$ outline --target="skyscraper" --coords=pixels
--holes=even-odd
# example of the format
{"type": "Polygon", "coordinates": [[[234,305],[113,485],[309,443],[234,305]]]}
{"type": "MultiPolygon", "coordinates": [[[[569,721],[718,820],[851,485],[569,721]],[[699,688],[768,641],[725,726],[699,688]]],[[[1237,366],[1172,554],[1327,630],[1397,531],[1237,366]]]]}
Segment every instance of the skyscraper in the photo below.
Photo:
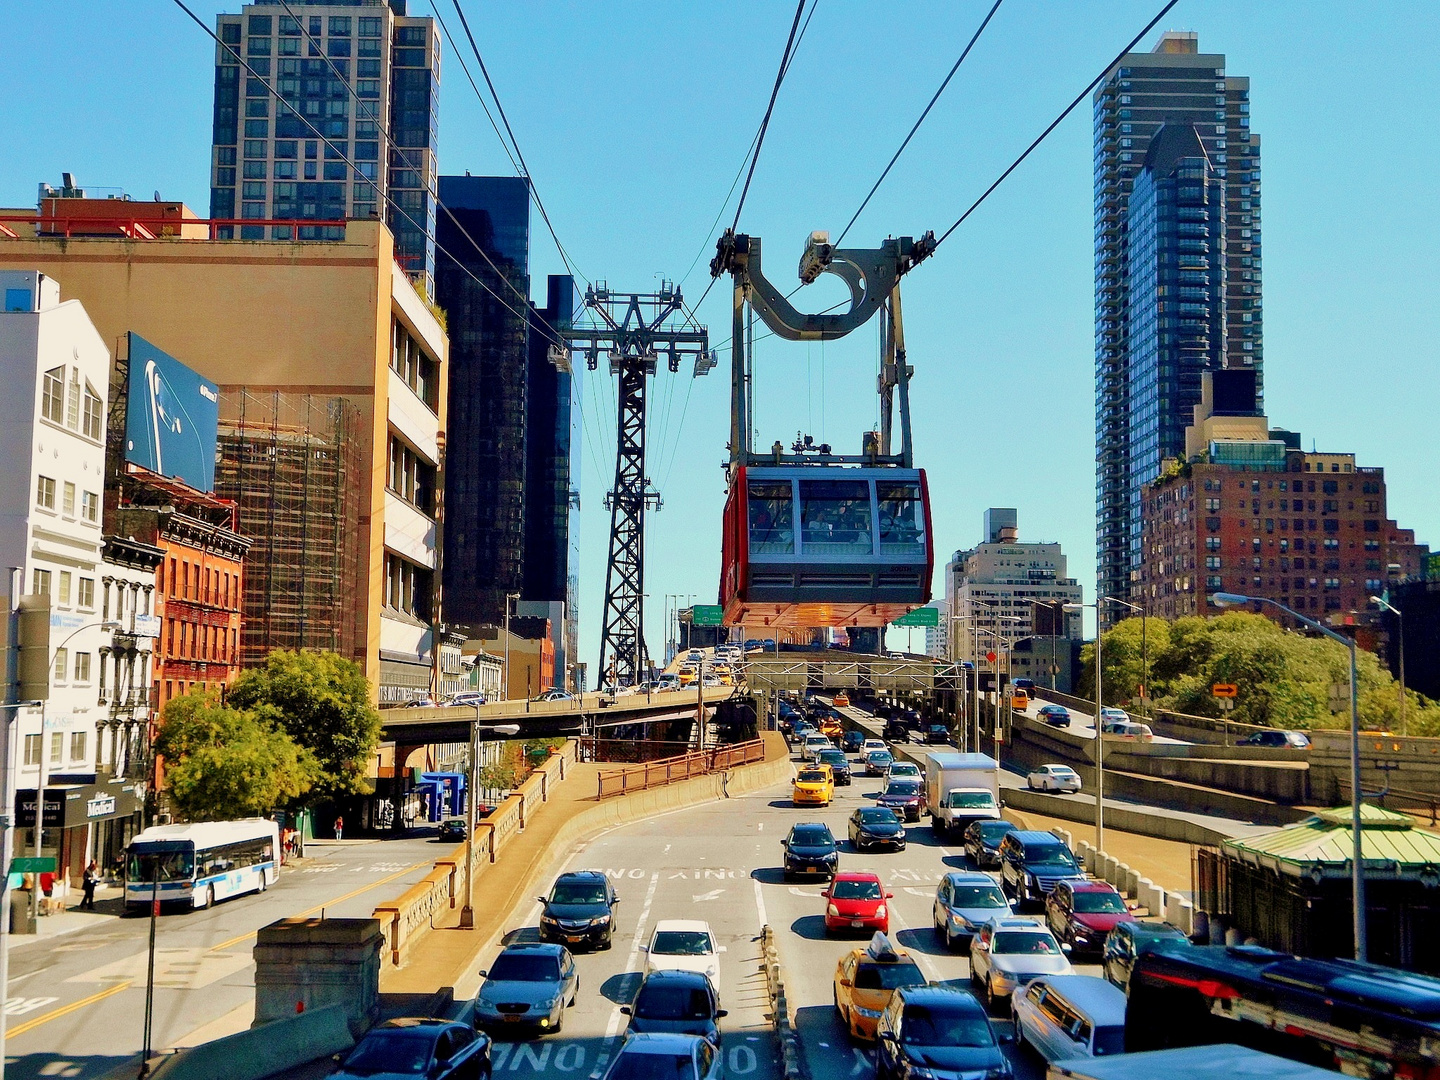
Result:
{"type": "Polygon", "coordinates": [[[1137,509],[1140,485],[1154,478],[1176,432],[1182,432],[1199,397],[1198,371],[1203,367],[1248,367],[1259,373],[1262,365],[1260,185],[1260,140],[1249,129],[1249,80],[1226,76],[1224,54],[1200,54],[1197,34],[1166,32],[1151,53],[1129,53],[1116,64],[1094,95],[1097,539],[1097,568],[1101,595],[1128,597],[1140,555],[1137,509]],[[1176,175],[1177,164],[1197,157],[1207,163],[1200,205],[1190,205],[1194,180],[1176,175]],[[1182,282],[1179,241],[1206,259],[1204,268],[1188,265],[1182,282]],[[1144,248],[1132,254],[1131,226],[1145,229],[1144,248]],[[1166,126],[1171,129],[1155,156],[1150,158],[1151,145],[1166,126]],[[1198,329],[1183,323],[1205,322],[1204,349],[1199,349],[1198,329]],[[1153,169],[1133,195],[1148,158],[1153,169]],[[1143,291],[1150,274],[1155,291],[1143,291]]]}
{"type": "MultiPolygon", "coordinates": [[[[434,291],[436,206],[427,186],[437,172],[436,149],[441,41],[433,19],[406,16],[406,0],[287,1],[293,16],[276,0],[258,0],[235,15],[218,16],[213,130],[211,212],[213,218],[324,220],[382,216],[395,237],[395,258],[427,295],[434,291]],[[234,53],[238,53],[255,73],[245,70],[234,53]]],[[[343,239],[343,227],[302,227],[241,224],[239,239],[343,239]]]]}

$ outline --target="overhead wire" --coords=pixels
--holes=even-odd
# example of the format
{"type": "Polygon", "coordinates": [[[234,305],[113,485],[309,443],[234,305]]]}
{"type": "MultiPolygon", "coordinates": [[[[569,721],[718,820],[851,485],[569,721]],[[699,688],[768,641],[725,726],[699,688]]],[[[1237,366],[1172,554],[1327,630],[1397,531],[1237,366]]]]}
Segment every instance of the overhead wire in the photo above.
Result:
{"type": "Polygon", "coordinates": [[[487,103],[484,99],[463,56],[455,45],[455,40],[451,34],[449,28],[440,12],[436,0],[429,0],[430,7],[440,25],[451,50],[475,93],[478,100],[517,176],[523,176],[523,172],[504,136],[501,132],[487,103]]]}

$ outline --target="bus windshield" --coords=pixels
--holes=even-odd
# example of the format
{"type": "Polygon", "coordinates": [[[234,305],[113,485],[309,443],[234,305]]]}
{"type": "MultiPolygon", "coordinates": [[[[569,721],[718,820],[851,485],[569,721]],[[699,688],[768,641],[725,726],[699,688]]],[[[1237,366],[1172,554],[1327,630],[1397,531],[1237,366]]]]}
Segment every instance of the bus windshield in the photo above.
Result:
{"type": "Polygon", "coordinates": [[[161,883],[192,880],[194,875],[194,851],[192,845],[147,848],[130,851],[127,872],[127,880],[136,885],[157,881],[161,883]]]}

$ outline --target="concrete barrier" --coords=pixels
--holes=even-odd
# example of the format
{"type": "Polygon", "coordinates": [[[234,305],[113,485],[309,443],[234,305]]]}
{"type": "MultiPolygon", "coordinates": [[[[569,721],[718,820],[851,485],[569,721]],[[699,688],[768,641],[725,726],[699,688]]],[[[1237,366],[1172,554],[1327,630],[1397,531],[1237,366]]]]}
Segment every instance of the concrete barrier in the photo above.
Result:
{"type": "Polygon", "coordinates": [[[1162,901],[1163,891],[1157,888],[1149,878],[1140,878],[1137,883],[1136,902],[1152,915],[1162,915],[1163,902],[1162,901]]]}
{"type": "MultiPolygon", "coordinates": [[[[1114,804],[1108,798],[1105,805],[1105,825],[1118,831],[1200,846],[1216,846],[1231,837],[1230,833],[1207,826],[1189,818],[1158,813],[1139,806],[1114,804]]],[[[1005,805],[1020,811],[1028,811],[1083,824],[1090,824],[1094,818],[1094,804],[1080,802],[1070,797],[1016,788],[1003,791],[1005,805]]]]}
{"type": "Polygon", "coordinates": [[[350,1049],[355,1043],[347,1021],[347,1008],[342,1005],[331,1005],[301,1013],[207,1043],[184,1049],[162,1059],[150,1074],[153,1080],[216,1080],[219,1076],[231,1080],[258,1080],[350,1049]]]}
{"type": "Polygon", "coordinates": [[[1059,838],[1073,851],[1072,834],[1067,830],[1058,827],[1051,830],[1053,834],[1059,838]]]}
{"type": "Polygon", "coordinates": [[[1121,883],[1120,870],[1121,863],[1115,856],[1105,855],[1103,862],[1103,879],[1118,889],[1121,883]]]}
{"type": "Polygon", "coordinates": [[[1141,877],[1137,870],[1127,865],[1123,866],[1121,890],[1128,898],[1139,900],[1139,884],[1141,877]]]}
{"type": "Polygon", "coordinates": [[[1176,894],[1170,894],[1167,898],[1166,908],[1167,920],[1188,935],[1194,933],[1195,921],[1195,910],[1191,901],[1176,894]]]}

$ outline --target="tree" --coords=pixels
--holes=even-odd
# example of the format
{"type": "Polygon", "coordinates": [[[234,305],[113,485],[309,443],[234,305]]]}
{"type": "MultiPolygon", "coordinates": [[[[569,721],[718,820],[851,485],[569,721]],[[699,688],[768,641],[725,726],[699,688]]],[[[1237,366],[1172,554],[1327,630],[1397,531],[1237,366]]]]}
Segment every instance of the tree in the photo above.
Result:
{"type": "Polygon", "coordinates": [[[264,667],[244,671],[230,687],[229,701],[239,708],[252,710],[288,734],[317,758],[321,770],[313,794],[330,797],[369,793],[372,789],[364,773],[379,743],[381,720],[378,710],[371,704],[371,686],[358,665],[331,652],[272,650],[264,667]]]}
{"type": "Polygon", "coordinates": [[[304,795],[321,773],[314,756],[299,746],[287,734],[253,712],[221,705],[213,692],[194,690],[169,702],[164,709],[154,749],[166,758],[166,785],[171,801],[189,821],[226,820],[263,815],[304,795]]]}

